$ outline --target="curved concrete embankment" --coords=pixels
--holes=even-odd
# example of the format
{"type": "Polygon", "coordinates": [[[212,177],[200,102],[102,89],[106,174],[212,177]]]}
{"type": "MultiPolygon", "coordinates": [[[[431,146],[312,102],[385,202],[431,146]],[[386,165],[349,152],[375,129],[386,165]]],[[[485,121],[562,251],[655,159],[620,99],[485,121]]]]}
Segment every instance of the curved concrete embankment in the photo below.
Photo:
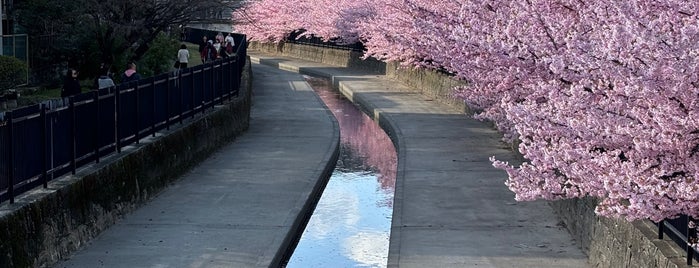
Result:
{"type": "Polygon", "coordinates": [[[152,137],[144,139],[138,144],[124,148],[122,153],[110,155],[99,162],[80,169],[76,175],[68,175],[51,181],[46,189],[36,189],[18,197],[15,203],[0,205],[0,267],[46,267],[67,256],[116,222],[120,218],[141,206],[196,164],[206,158],[220,147],[237,137],[249,127],[251,99],[251,68],[248,60],[243,74],[239,96],[228,103],[215,107],[213,111],[187,120],[181,125],[177,125],[152,137]]]}
{"type": "Polygon", "coordinates": [[[515,203],[513,194],[503,184],[506,174],[490,165],[487,157],[494,155],[512,162],[518,157],[500,142],[500,136],[487,124],[471,119],[458,110],[433,101],[401,84],[374,73],[332,67],[326,65],[280,57],[265,57],[251,52],[251,60],[283,69],[331,78],[341,92],[373,118],[389,133],[398,151],[398,166],[388,261],[389,267],[468,267],[472,266],[493,267],[586,267],[586,257],[563,227],[557,225],[558,221],[551,208],[544,202],[515,203]]]}
{"type": "MultiPolygon", "coordinates": [[[[510,222],[494,223],[503,233],[520,232],[536,232],[536,226],[549,229],[541,232],[557,233],[563,226],[569,230],[578,247],[587,255],[588,264],[595,267],[685,267],[683,250],[667,239],[659,240],[654,225],[648,221],[629,223],[623,220],[603,218],[594,214],[595,201],[590,199],[537,202],[535,211],[524,213],[535,218],[528,218],[515,209],[492,207],[492,203],[508,200],[507,206],[529,206],[528,203],[515,203],[509,194],[499,193],[496,201],[486,202],[491,196],[478,197],[482,202],[447,202],[439,198],[440,193],[432,190],[443,186],[438,181],[424,183],[422,188],[407,189],[412,185],[419,184],[421,175],[424,179],[442,179],[454,166],[433,166],[431,170],[421,167],[426,162],[433,162],[444,156],[437,152],[450,152],[460,145],[454,147],[434,142],[435,151],[413,147],[430,139],[437,141],[450,134],[448,130],[438,131],[437,124],[463,124],[463,121],[436,121],[427,107],[436,102],[460,113],[469,113],[468,107],[450,96],[449,90],[460,83],[446,76],[421,70],[401,69],[395,64],[388,64],[383,71],[376,72],[375,62],[370,62],[370,73],[362,69],[360,64],[354,63],[352,68],[348,68],[347,60],[324,56],[344,53],[348,57],[356,57],[349,52],[326,52],[330,48],[312,47],[299,48],[298,44],[280,44],[272,45],[255,43],[250,46],[259,53],[252,52],[252,61],[264,63],[288,70],[331,78],[335,86],[377,120],[382,127],[393,137],[399,151],[399,168],[389,266],[419,267],[420,262],[428,261],[431,253],[442,254],[455,253],[442,266],[466,265],[471,258],[459,258],[459,254],[478,256],[466,248],[432,247],[430,239],[452,239],[450,234],[463,236],[464,243],[472,243],[484,250],[489,250],[488,241],[497,238],[481,236],[486,232],[462,233],[448,231],[463,229],[470,225],[478,225],[483,218],[493,217],[492,210],[504,212],[510,222]],[[437,211],[443,207],[464,213],[460,207],[469,205],[478,215],[470,215],[471,219],[452,225],[446,224],[443,214],[429,212],[423,215],[405,217],[404,213],[417,210],[416,205],[405,205],[403,198],[423,198],[420,202],[434,205],[437,211]],[[399,246],[402,238],[393,236],[412,236],[425,230],[441,228],[447,231],[431,233],[426,240],[412,240],[415,248],[399,246]],[[411,103],[406,107],[399,91],[413,92],[421,102],[411,103]],[[370,81],[371,76],[379,77],[385,75],[392,82],[370,81]],[[373,83],[384,83],[371,90],[357,90],[373,83]],[[412,117],[402,115],[405,111],[415,113],[412,117]],[[421,174],[411,178],[407,173],[421,174]],[[547,222],[539,217],[546,217],[553,222],[547,222]],[[430,248],[426,251],[420,251],[419,247],[430,248]],[[413,234],[401,230],[416,230],[413,234]],[[304,57],[313,52],[317,54],[311,57],[304,57]],[[549,214],[552,208],[557,215],[549,214]],[[543,216],[539,210],[548,211],[543,216]],[[542,202],[551,205],[541,207],[542,202]]],[[[546,254],[526,253],[530,247],[537,247],[543,250],[564,251],[560,258],[548,256],[554,259],[572,259],[570,266],[577,266],[580,255],[574,253],[574,248],[556,249],[549,243],[537,243],[532,235],[517,244],[518,237],[510,237],[497,242],[511,253],[505,253],[506,258],[483,262],[478,265],[529,267],[540,267],[548,265],[563,267],[568,262],[552,263],[539,259],[546,254]],[[508,263],[507,256],[515,256],[533,256],[523,263],[508,263]]],[[[497,143],[488,138],[486,142],[471,145],[479,148],[485,146],[495,150],[487,153],[506,160],[511,157],[514,162],[521,161],[521,156],[507,149],[512,146],[497,143]]],[[[466,179],[448,191],[473,191],[468,187],[480,187],[488,176],[462,174],[466,179]],[[470,183],[474,178],[478,184],[470,183]]],[[[467,127],[459,131],[464,143],[469,143],[466,139],[469,133],[478,135],[492,130],[485,130],[480,125],[477,129],[467,127]]],[[[459,157],[453,157],[452,162],[468,165],[483,160],[470,157],[466,152],[459,157]]],[[[492,254],[481,254],[482,260],[497,259],[497,249],[490,248],[492,254]]],[[[485,165],[468,169],[482,174],[485,165]]],[[[475,188],[474,194],[482,194],[482,189],[475,188]]],[[[460,176],[458,172],[448,176],[460,176]]]]}

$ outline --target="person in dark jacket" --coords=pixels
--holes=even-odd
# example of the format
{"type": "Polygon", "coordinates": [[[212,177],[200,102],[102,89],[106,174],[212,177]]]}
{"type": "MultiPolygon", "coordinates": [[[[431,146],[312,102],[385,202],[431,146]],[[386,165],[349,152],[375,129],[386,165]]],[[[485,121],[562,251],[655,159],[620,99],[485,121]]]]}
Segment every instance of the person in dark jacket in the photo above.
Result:
{"type": "Polygon", "coordinates": [[[140,74],[137,73],[136,68],[136,64],[134,63],[129,63],[127,66],[127,70],[123,73],[121,79],[121,83],[125,83],[140,80],[141,78],[140,74]]]}
{"type": "Polygon", "coordinates": [[[64,97],[63,98],[79,94],[81,93],[81,87],[79,82],[78,77],[79,72],[73,68],[69,69],[65,78],[63,87],[61,91],[61,97],[64,97]]]}
{"type": "Polygon", "coordinates": [[[205,51],[208,44],[206,35],[205,37],[204,35],[202,38],[203,41],[199,44],[199,50],[202,62],[206,62],[206,53],[205,51]]]}

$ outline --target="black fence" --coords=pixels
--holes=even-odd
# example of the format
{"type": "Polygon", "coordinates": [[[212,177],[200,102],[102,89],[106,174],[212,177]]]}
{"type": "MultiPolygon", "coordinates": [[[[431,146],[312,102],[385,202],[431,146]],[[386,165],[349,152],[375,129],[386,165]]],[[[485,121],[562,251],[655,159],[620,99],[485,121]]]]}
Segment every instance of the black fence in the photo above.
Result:
{"type": "Polygon", "coordinates": [[[324,41],[321,38],[313,36],[304,36],[298,37],[305,31],[301,30],[292,32],[286,39],[285,42],[290,43],[307,45],[314,46],[345,50],[349,50],[353,51],[362,52],[366,50],[365,46],[361,42],[357,42],[352,44],[340,44],[331,40],[329,41],[324,41]]]}
{"type": "Polygon", "coordinates": [[[691,266],[694,259],[699,260],[699,254],[695,254],[696,252],[697,241],[696,222],[693,218],[685,215],[679,217],[674,219],[667,219],[658,223],[658,238],[663,239],[665,234],[666,234],[681,247],[685,248],[686,254],[686,264],[691,266]]]}
{"type": "Polygon", "coordinates": [[[77,167],[93,162],[97,163],[106,155],[121,151],[124,146],[139,143],[140,139],[177,124],[181,124],[185,118],[192,117],[236,96],[240,86],[241,72],[246,59],[245,35],[235,35],[238,43],[236,56],[180,70],[175,73],[167,73],[114,87],[83,93],[69,98],[67,106],[50,110],[46,104],[41,104],[20,108],[6,113],[4,122],[0,122],[0,203],[9,200],[12,204],[17,195],[41,185],[46,187],[49,180],[71,172],[75,174],[77,167]]]}

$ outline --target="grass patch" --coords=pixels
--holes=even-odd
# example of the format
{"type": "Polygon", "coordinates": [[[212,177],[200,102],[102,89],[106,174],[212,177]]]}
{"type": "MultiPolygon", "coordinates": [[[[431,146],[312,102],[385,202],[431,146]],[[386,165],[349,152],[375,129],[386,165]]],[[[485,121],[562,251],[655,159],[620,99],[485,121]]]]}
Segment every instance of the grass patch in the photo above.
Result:
{"type": "Polygon", "coordinates": [[[188,64],[188,67],[192,67],[194,66],[201,65],[202,63],[201,57],[199,52],[198,49],[198,44],[191,43],[187,42],[182,42],[187,46],[187,50],[189,51],[190,56],[188,64]]]}

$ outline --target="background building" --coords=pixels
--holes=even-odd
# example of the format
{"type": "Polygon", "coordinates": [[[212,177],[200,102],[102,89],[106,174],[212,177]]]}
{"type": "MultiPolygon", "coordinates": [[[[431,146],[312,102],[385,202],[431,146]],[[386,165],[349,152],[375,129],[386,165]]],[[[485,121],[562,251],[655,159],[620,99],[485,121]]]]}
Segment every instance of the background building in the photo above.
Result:
{"type": "Polygon", "coordinates": [[[223,32],[225,33],[230,32],[234,32],[232,25],[232,12],[243,2],[239,0],[233,0],[231,1],[222,1],[222,5],[210,8],[207,10],[194,15],[194,19],[187,27],[223,32]]]}

